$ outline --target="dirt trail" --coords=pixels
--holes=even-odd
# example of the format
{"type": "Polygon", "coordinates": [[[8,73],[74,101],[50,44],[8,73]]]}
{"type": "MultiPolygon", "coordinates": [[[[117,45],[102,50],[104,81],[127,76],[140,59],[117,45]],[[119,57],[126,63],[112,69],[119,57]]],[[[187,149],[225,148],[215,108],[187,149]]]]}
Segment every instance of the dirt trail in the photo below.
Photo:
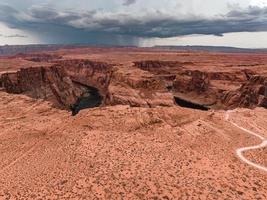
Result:
{"type": "Polygon", "coordinates": [[[267,172],[267,167],[254,163],[243,156],[243,153],[247,151],[259,149],[267,147],[267,139],[260,135],[254,132],[244,128],[233,122],[229,120],[230,116],[230,112],[231,113],[235,111],[227,111],[225,116],[225,120],[229,122],[234,126],[244,131],[245,132],[258,138],[263,141],[262,142],[262,143],[258,145],[247,147],[240,148],[236,150],[236,153],[239,158],[244,162],[254,167],[263,171],[267,172]]]}

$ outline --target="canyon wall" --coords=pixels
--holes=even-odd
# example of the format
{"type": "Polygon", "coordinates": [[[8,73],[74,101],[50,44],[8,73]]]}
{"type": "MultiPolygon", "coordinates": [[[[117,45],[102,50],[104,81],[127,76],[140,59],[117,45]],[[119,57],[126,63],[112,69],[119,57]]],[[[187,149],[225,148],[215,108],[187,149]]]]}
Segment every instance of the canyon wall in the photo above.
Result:
{"type": "Polygon", "coordinates": [[[222,99],[222,103],[228,108],[232,108],[231,109],[239,107],[252,108],[259,106],[267,108],[267,77],[256,75],[252,75],[249,80],[242,85],[238,90],[228,92],[224,95],[222,99]]]}
{"type": "Polygon", "coordinates": [[[174,96],[200,105],[211,106],[216,105],[211,108],[222,109],[220,108],[229,109],[240,107],[253,108],[257,106],[267,107],[267,77],[255,75],[252,71],[241,71],[236,74],[230,73],[206,72],[195,70],[184,70],[179,62],[163,61],[159,62],[151,61],[136,62],[131,65],[113,65],[102,62],[75,59],[77,60],[60,60],[51,67],[38,67],[21,69],[17,72],[13,73],[5,73],[0,76],[0,86],[10,93],[25,94],[35,98],[39,98],[51,101],[56,105],[68,109],[72,108],[90,86],[98,90],[102,100],[102,106],[109,105],[118,105],[118,104],[142,107],[171,106],[175,105],[174,96]],[[239,89],[233,90],[224,90],[217,88],[212,83],[213,80],[232,81],[236,81],[242,85],[239,89]]]}
{"type": "Polygon", "coordinates": [[[7,92],[19,94],[23,93],[32,97],[33,98],[38,98],[42,99],[49,100],[58,105],[68,108],[77,101],[78,97],[82,94],[83,89],[79,86],[76,86],[68,76],[64,68],[56,66],[50,67],[44,67],[28,68],[22,69],[15,73],[6,73],[1,76],[2,81],[2,85],[7,92]]]}
{"type": "Polygon", "coordinates": [[[109,86],[108,90],[109,92],[107,102],[109,105],[124,104],[134,106],[150,107],[163,106],[173,106],[174,102],[173,95],[169,92],[167,90],[165,86],[164,82],[158,79],[152,74],[148,72],[141,70],[137,68],[129,67],[115,67],[109,86]]]}
{"type": "Polygon", "coordinates": [[[1,76],[2,87],[9,93],[25,94],[35,98],[40,98],[51,101],[67,109],[70,109],[82,95],[86,88],[87,87],[93,87],[98,90],[103,99],[102,105],[112,105],[123,104],[133,106],[149,107],[162,106],[170,106],[174,105],[173,95],[167,91],[163,82],[157,79],[150,73],[136,68],[118,67],[110,65],[106,63],[89,61],[90,60],[64,60],[50,67],[39,67],[22,69],[15,73],[6,73],[1,76]]]}
{"type": "Polygon", "coordinates": [[[88,60],[66,60],[59,62],[56,66],[63,67],[66,72],[72,81],[79,84],[93,87],[97,88],[100,92],[101,95],[105,98],[108,92],[108,88],[112,74],[113,70],[113,66],[109,64],[102,62],[96,62],[88,60]]]}

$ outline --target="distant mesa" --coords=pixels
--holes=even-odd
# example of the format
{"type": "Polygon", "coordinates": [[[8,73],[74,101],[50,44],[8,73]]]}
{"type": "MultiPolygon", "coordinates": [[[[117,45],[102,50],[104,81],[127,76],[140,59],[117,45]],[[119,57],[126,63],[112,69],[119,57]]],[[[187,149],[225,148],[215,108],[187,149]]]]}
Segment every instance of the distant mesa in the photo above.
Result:
{"type": "MultiPolygon", "coordinates": [[[[38,53],[48,51],[54,51],[62,49],[71,49],[84,48],[88,48],[93,47],[85,44],[84,44],[37,44],[33,45],[8,45],[0,46],[0,56],[13,56],[17,54],[25,54],[38,53]]],[[[254,49],[248,48],[237,48],[233,47],[217,46],[155,46],[150,48],[145,48],[148,49],[156,50],[177,51],[188,51],[193,52],[191,51],[202,52],[200,51],[209,52],[213,52],[234,53],[266,53],[267,49],[265,48],[254,49]]],[[[106,46],[106,48],[123,48],[120,46],[106,46]]],[[[98,47],[96,44],[95,48],[96,47],[98,47]]],[[[99,46],[99,47],[103,47],[104,46],[99,46]]],[[[128,48],[127,46],[124,48],[128,48]]]]}

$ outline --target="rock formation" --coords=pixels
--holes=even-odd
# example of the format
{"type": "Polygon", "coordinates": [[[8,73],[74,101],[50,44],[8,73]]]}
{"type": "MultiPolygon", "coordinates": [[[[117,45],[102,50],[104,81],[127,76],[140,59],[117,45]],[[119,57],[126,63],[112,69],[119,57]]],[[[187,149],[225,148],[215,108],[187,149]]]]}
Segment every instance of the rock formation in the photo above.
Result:
{"type": "Polygon", "coordinates": [[[62,59],[62,56],[56,54],[40,53],[29,54],[19,53],[21,54],[17,54],[14,56],[9,56],[9,58],[20,58],[28,61],[37,62],[45,62],[49,63],[50,62],[54,62],[58,60],[62,59]]]}
{"type": "Polygon", "coordinates": [[[169,106],[174,105],[173,95],[167,91],[163,82],[150,73],[137,68],[117,67],[101,62],[94,62],[87,60],[65,60],[59,62],[51,67],[41,67],[21,69],[21,70],[15,73],[7,73],[2,75],[3,86],[8,93],[23,93],[35,98],[40,98],[50,100],[68,109],[73,107],[86,90],[86,88],[92,87],[97,89],[103,99],[103,105],[112,105],[123,104],[133,106],[149,107],[162,106],[169,106]]]}
{"type": "MultiPolygon", "coordinates": [[[[9,93],[25,94],[34,98],[39,98],[47,100],[66,109],[72,109],[81,99],[89,87],[98,91],[101,98],[101,105],[127,105],[139,107],[173,106],[175,102],[174,97],[193,104],[204,106],[210,106],[217,105],[213,108],[221,108],[221,103],[224,108],[266,106],[267,102],[266,98],[266,78],[258,76],[253,76],[253,71],[242,71],[236,74],[231,73],[205,72],[197,70],[184,70],[181,62],[173,61],[144,61],[136,62],[132,65],[121,65],[117,66],[102,62],[98,62],[87,60],[76,59],[74,60],[60,60],[55,64],[49,67],[40,67],[24,68],[14,73],[4,73],[0,78],[0,85],[9,93]],[[245,82],[241,88],[235,91],[230,92],[216,88],[211,83],[212,80],[235,81],[241,83],[245,82]]],[[[100,105],[98,101],[96,105],[100,105]]]]}
{"type": "Polygon", "coordinates": [[[257,106],[267,107],[267,77],[256,75],[252,76],[251,76],[249,80],[241,86],[238,90],[234,91],[227,92],[222,99],[222,103],[228,108],[236,108],[238,107],[253,108],[257,106]]]}
{"type": "Polygon", "coordinates": [[[62,67],[54,66],[52,67],[44,67],[28,68],[22,69],[15,73],[7,73],[2,75],[2,84],[6,91],[10,93],[16,93],[18,94],[23,93],[28,95],[34,98],[40,98],[53,101],[53,102],[65,107],[68,108],[76,102],[78,98],[82,93],[83,91],[82,87],[75,85],[67,75],[65,71],[62,67]]]}
{"type": "Polygon", "coordinates": [[[180,92],[184,93],[187,92],[191,92],[193,91],[199,94],[200,94],[207,91],[209,89],[210,85],[210,79],[208,74],[207,73],[196,70],[194,71],[189,71],[185,73],[181,73],[177,75],[175,81],[174,79],[173,88],[174,90],[180,92]]]}
{"type": "Polygon", "coordinates": [[[176,66],[182,67],[183,63],[176,61],[166,61],[152,60],[148,60],[146,61],[142,61],[134,62],[134,66],[146,71],[150,71],[154,73],[158,70],[163,70],[167,68],[178,67],[176,66]]]}
{"type": "Polygon", "coordinates": [[[113,105],[120,104],[124,104],[134,106],[150,107],[161,106],[170,106],[174,105],[173,95],[167,91],[163,82],[150,73],[137,68],[133,68],[127,67],[122,68],[117,67],[114,70],[108,89],[109,93],[107,103],[113,105]]]}
{"type": "Polygon", "coordinates": [[[110,81],[112,75],[113,69],[112,65],[102,62],[95,62],[88,60],[65,60],[60,62],[55,66],[58,66],[63,67],[66,72],[72,81],[79,84],[93,87],[97,88],[100,92],[101,95],[105,98],[108,92],[108,88],[110,81]]]}
{"type": "Polygon", "coordinates": [[[169,84],[175,79],[177,72],[181,71],[183,69],[183,65],[194,64],[192,63],[187,63],[175,61],[164,61],[152,60],[148,60],[146,61],[142,61],[134,62],[134,67],[147,71],[155,75],[161,79],[164,80],[167,85],[171,85],[169,84]]]}
{"type": "Polygon", "coordinates": [[[210,77],[208,73],[199,71],[197,70],[191,71],[187,70],[189,71],[181,71],[177,74],[172,86],[172,93],[173,91],[175,97],[191,103],[197,104],[201,106],[208,106],[215,105],[217,102],[218,97],[218,93],[217,89],[212,87],[210,81],[210,77]]]}

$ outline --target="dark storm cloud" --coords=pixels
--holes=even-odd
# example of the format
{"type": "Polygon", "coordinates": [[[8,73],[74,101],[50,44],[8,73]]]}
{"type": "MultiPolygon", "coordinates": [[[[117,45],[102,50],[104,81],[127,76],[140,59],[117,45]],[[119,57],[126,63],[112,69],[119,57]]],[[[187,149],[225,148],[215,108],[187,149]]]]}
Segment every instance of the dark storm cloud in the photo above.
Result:
{"type": "Polygon", "coordinates": [[[13,34],[15,35],[0,35],[1,36],[7,38],[25,38],[28,36],[17,34],[13,34]]]}
{"type": "Polygon", "coordinates": [[[0,37],[9,38],[25,38],[28,36],[18,34],[10,35],[6,35],[0,34],[0,37]]]}
{"type": "Polygon", "coordinates": [[[124,1],[123,5],[128,6],[133,4],[136,3],[136,0],[122,0],[124,1]]]}
{"type": "Polygon", "coordinates": [[[80,19],[83,16],[79,14],[69,11],[64,11],[64,13],[61,13],[56,10],[49,7],[44,7],[37,6],[30,8],[28,14],[30,18],[30,21],[43,22],[48,23],[52,23],[54,22],[58,24],[66,24],[71,21],[80,19]]]}
{"type": "Polygon", "coordinates": [[[13,35],[3,35],[3,37],[10,38],[24,38],[28,37],[25,35],[15,34],[13,35]]]}
{"type": "Polygon", "coordinates": [[[164,38],[176,36],[196,34],[201,34],[222,36],[222,34],[232,32],[248,32],[267,31],[267,8],[252,7],[242,10],[233,10],[225,15],[218,15],[210,18],[191,15],[185,16],[174,15],[168,14],[158,11],[143,13],[142,15],[134,13],[112,13],[101,10],[97,10],[85,12],[57,11],[48,7],[33,7],[26,12],[20,12],[11,7],[5,6],[0,6],[0,21],[4,22],[10,26],[18,28],[23,30],[36,31],[42,34],[58,35],[62,37],[65,35],[71,35],[75,37],[74,33],[83,37],[100,35],[108,37],[112,40],[115,36],[123,41],[131,38],[146,37],[157,37],[164,38]],[[62,32],[67,29],[70,32],[62,32]]]}
{"type": "Polygon", "coordinates": [[[7,5],[0,5],[0,21],[2,21],[8,23],[10,25],[15,25],[17,22],[18,21],[16,16],[18,13],[19,12],[15,9],[7,5]]]}

